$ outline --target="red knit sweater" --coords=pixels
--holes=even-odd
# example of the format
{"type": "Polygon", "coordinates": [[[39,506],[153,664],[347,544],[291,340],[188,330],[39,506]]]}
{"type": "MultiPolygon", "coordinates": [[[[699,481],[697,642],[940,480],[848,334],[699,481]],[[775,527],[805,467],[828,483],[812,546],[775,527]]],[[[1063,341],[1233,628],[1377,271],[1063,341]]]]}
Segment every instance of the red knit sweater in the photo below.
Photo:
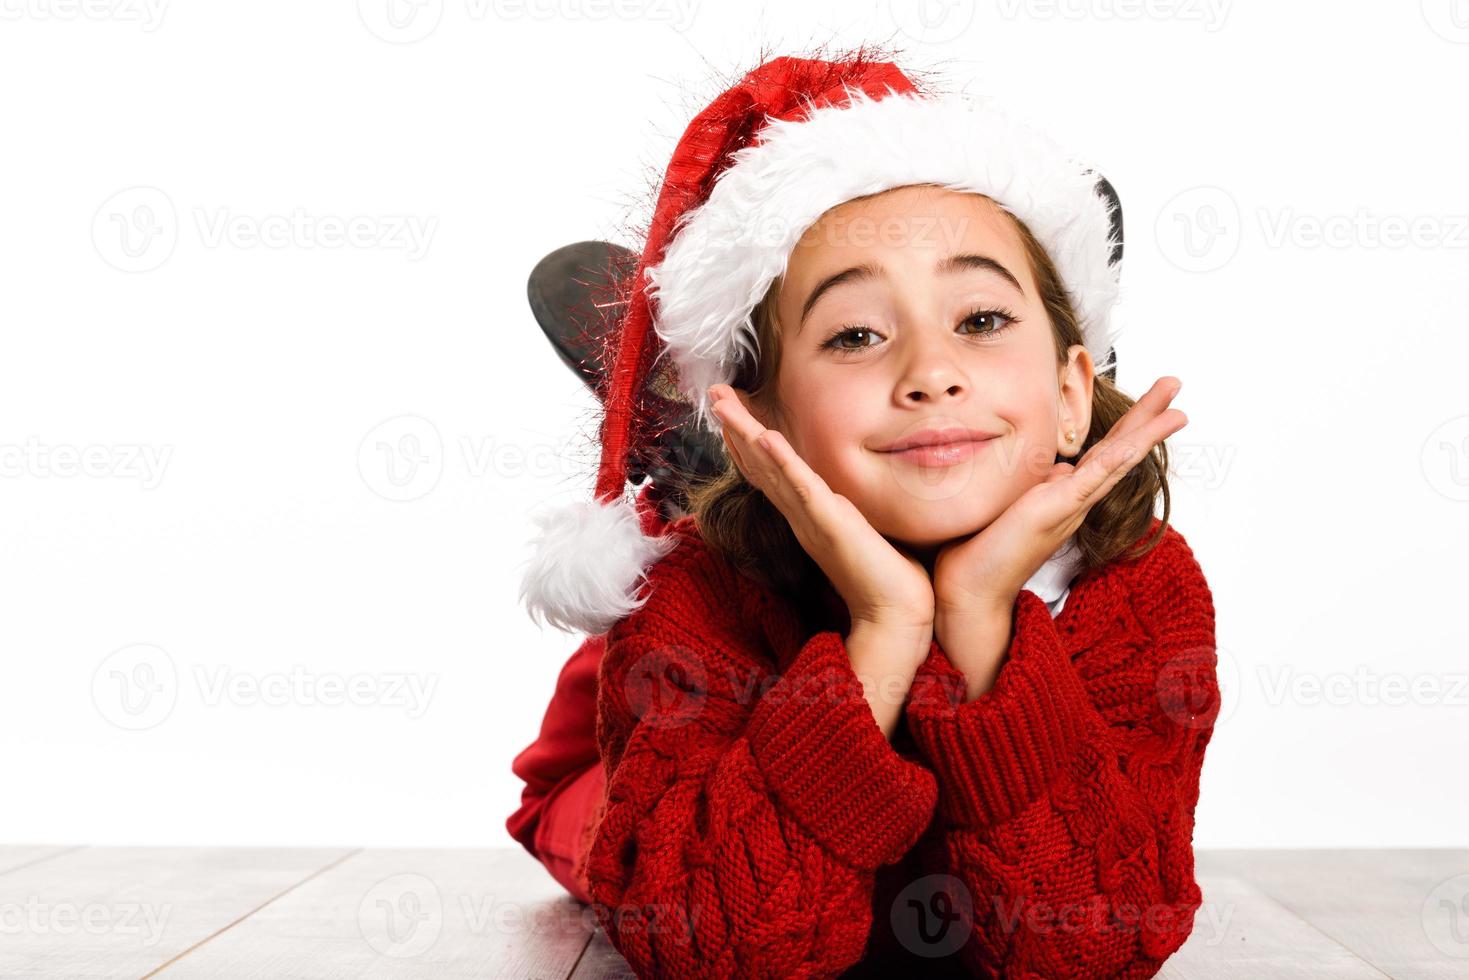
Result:
{"type": "Polygon", "coordinates": [[[1143,559],[1113,562],[1078,576],[1057,618],[1028,589],[1017,596],[1010,647],[993,688],[973,702],[963,702],[964,679],[935,641],[913,680],[901,725],[890,743],[876,724],[845,650],[848,610],[830,587],[804,611],[737,572],[707,546],[688,517],[668,525],[679,546],[649,571],[649,601],[606,634],[598,673],[595,735],[605,786],[587,819],[578,875],[608,936],[641,977],[797,977],[882,975],[898,968],[937,975],[1069,978],[1151,977],[1188,936],[1201,898],[1193,873],[1192,833],[1200,770],[1218,707],[1212,595],[1189,546],[1173,527],[1143,559]]]}

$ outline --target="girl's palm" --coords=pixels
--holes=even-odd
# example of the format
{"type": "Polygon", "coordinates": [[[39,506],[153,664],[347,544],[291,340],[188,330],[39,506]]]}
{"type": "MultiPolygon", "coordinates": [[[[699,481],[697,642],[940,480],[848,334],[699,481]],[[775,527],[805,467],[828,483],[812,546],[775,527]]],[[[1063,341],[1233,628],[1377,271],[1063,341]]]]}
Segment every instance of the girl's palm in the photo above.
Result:
{"type": "Polygon", "coordinates": [[[1028,489],[993,522],[977,534],[942,548],[935,561],[934,586],[940,611],[971,608],[975,602],[995,601],[1007,605],[1036,570],[1080,527],[1089,511],[1156,445],[1188,423],[1183,412],[1167,407],[1182,385],[1176,378],[1160,378],[1075,465],[1056,461],[1043,482],[1028,489]]]}

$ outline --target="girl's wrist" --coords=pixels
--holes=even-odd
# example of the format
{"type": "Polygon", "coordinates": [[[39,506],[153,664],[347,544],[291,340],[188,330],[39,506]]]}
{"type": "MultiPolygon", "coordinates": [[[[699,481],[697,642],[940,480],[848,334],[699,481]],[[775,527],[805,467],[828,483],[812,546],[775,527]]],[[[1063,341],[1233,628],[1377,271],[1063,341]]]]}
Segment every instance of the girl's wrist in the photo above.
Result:
{"type": "Polygon", "coordinates": [[[933,623],[884,623],[880,621],[854,620],[848,634],[848,644],[854,666],[860,666],[868,670],[882,670],[888,667],[915,673],[933,644],[933,623]]]}
{"type": "Polygon", "coordinates": [[[932,645],[932,630],[893,629],[860,622],[855,624],[844,640],[853,672],[862,684],[865,697],[884,736],[891,739],[918,666],[927,655],[932,645]]]}
{"type": "Polygon", "coordinates": [[[1012,611],[1019,591],[1011,593],[977,593],[966,596],[959,600],[941,601],[936,604],[935,629],[941,621],[986,621],[1009,615],[1012,611]]]}
{"type": "Polygon", "coordinates": [[[965,676],[965,702],[974,700],[992,688],[1008,652],[1012,631],[1012,609],[1009,605],[981,611],[969,609],[956,616],[942,618],[936,622],[935,636],[946,657],[965,676]]]}

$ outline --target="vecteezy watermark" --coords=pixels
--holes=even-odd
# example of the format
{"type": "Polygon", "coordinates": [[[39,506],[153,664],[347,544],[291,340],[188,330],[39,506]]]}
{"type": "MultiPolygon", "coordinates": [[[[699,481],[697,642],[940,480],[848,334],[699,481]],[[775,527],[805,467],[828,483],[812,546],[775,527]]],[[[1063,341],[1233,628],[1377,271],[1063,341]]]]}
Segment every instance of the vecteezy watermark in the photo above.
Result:
{"type": "Polygon", "coordinates": [[[178,237],[177,213],[171,199],[159,188],[148,186],[134,186],[117,192],[99,206],[93,217],[91,233],[94,245],[103,259],[115,268],[127,272],[149,271],[163,264],[173,253],[178,237]]]}
{"type": "Polygon", "coordinates": [[[1423,18],[1433,32],[1442,38],[1453,43],[1462,44],[1469,43],[1469,4],[1462,0],[1420,0],[1420,7],[1423,18]]]}
{"type": "MultiPolygon", "coordinates": [[[[409,261],[417,261],[427,253],[437,229],[438,217],[401,214],[314,214],[299,206],[286,213],[249,214],[222,207],[193,207],[189,212],[198,245],[207,249],[341,249],[402,251],[409,261]]],[[[121,190],[104,201],[94,214],[91,234],[96,251],[110,265],[124,272],[143,272],[158,268],[173,254],[181,234],[178,212],[169,194],[156,187],[140,185],[121,190]]]]}
{"type": "MultiPolygon", "coordinates": [[[[1006,476],[1022,471],[1042,479],[1050,474],[1057,462],[1058,445],[1017,437],[1012,438],[997,437],[971,444],[955,462],[940,466],[918,465],[898,453],[885,453],[885,461],[893,479],[903,493],[914,500],[932,502],[956,500],[974,493],[976,486],[989,485],[997,473],[1006,476]]],[[[1104,463],[1133,466],[1142,458],[1139,454],[1147,447],[1116,441],[1105,446],[1095,445],[1086,452],[1104,463]]],[[[1073,466],[1080,462],[1081,456],[1068,460],[1073,466]]],[[[931,416],[926,421],[933,422],[936,417],[931,416]]]]}
{"type": "Polygon", "coordinates": [[[953,41],[965,33],[972,24],[975,16],[976,0],[884,0],[878,8],[897,29],[909,38],[922,44],[933,44],[953,41]]]}
{"type": "Polygon", "coordinates": [[[1426,936],[1435,948],[1454,959],[1469,959],[1469,873],[1460,873],[1440,881],[1427,895],[1421,910],[1421,923],[1426,936]]]}
{"type": "Polygon", "coordinates": [[[358,927],[365,941],[380,954],[398,959],[416,958],[431,950],[447,926],[474,935],[514,936],[528,933],[546,935],[584,935],[601,925],[608,925],[627,935],[635,931],[673,944],[686,945],[692,941],[700,909],[698,903],[628,903],[611,906],[601,903],[528,903],[492,895],[444,893],[437,882],[421,873],[405,872],[380,879],[364,893],[357,907],[358,927]]]}
{"type": "MultiPolygon", "coordinates": [[[[227,665],[193,664],[194,692],[203,706],[213,708],[227,705],[238,708],[339,707],[401,709],[410,720],[425,715],[436,691],[440,675],[393,671],[362,671],[348,674],[309,671],[299,664],[286,671],[239,671],[227,665]]],[[[178,702],[181,684],[173,658],[157,645],[142,643],[120,648],[104,658],[93,673],[91,691],[93,702],[102,718],[120,728],[136,731],[155,727],[170,716],[178,702]]]]}
{"type": "Polygon", "coordinates": [[[1469,415],[1461,415],[1443,422],[1430,433],[1421,450],[1420,462],[1425,481],[1439,494],[1453,501],[1469,501],[1469,415]]]}
{"type": "Polygon", "coordinates": [[[294,207],[289,216],[278,214],[257,215],[236,213],[226,208],[195,209],[194,213],[202,242],[208,248],[227,246],[243,249],[257,248],[341,248],[403,250],[410,261],[422,259],[439,224],[437,216],[400,215],[314,215],[299,207],[294,207]]]}
{"type": "Polygon", "coordinates": [[[137,24],[145,32],[152,32],[161,25],[168,0],[0,0],[0,20],[13,21],[73,21],[79,19],[137,24]]]}
{"type": "Polygon", "coordinates": [[[623,698],[629,710],[644,726],[658,728],[680,727],[691,723],[701,715],[706,705],[709,686],[707,674],[697,652],[674,645],[659,644],[645,653],[627,669],[622,678],[623,698]]]}
{"type": "Polygon", "coordinates": [[[370,490],[386,500],[404,502],[422,498],[436,487],[444,469],[443,441],[434,423],[420,416],[402,415],[382,422],[365,434],[358,447],[358,471],[364,483],[370,490]]]}
{"type": "Polygon", "coordinates": [[[860,213],[832,212],[814,223],[805,222],[800,216],[785,213],[759,214],[721,237],[721,247],[736,247],[758,252],[777,246],[789,245],[792,251],[818,247],[830,247],[883,245],[889,247],[938,246],[948,253],[954,252],[962,242],[972,221],[968,215],[956,218],[938,213],[894,215],[879,218],[860,213]]]}
{"type": "Polygon", "coordinates": [[[357,918],[360,931],[369,945],[383,955],[395,958],[411,958],[427,952],[438,939],[444,924],[443,901],[436,884],[424,875],[405,873],[382,879],[370,888],[359,902],[357,918]]]}
{"type": "MultiPolygon", "coordinates": [[[[1068,935],[1099,943],[1111,934],[1149,934],[1154,937],[1187,937],[1200,945],[1217,946],[1225,941],[1237,906],[1232,902],[1204,902],[1192,909],[1179,902],[1142,903],[1126,900],[1132,890],[1120,887],[1117,891],[1090,895],[1074,902],[1051,902],[1032,892],[986,895],[984,901],[993,911],[980,917],[986,930],[1011,937],[1022,932],[1038,936],[1068,935]]],[[[907,885],[895,898],[889,913],[894,934],[908,951],[924,957],[950,956],[960,949],[973,933],[976,916],[972,893],[961,878],[948,874],[930,874],[907,885]]],[[[1103,880],[1115,881],[1124,868],[1104,869],[1103,880]]]]}
{"type": "Polygon", "coordinates": [[[1003,19],[1012,20],[1022,17],[1035,20],[1108,21],[1166,21],[1200,23],[1208,34],[1219,30],[1225,23],[1232,0],[995,0],[995,8],[1003,19]]]}
{"type": "Polygon", "coordinates": [[[1352,214],[1317,215],[1297,212],[1291,206],[1276,209],[1258,208],[1258,219],[1267,247],[1280,248],[1287,245],[1302,249],[1321,247],[1375,249],[1383,248],[1454,249],[1469,248],[1469,214],[1421,214],[1412,216],[1375,213],[1359,206],[1352,214]]]}
{"type": "Polygon", "coordinates": [[[174,447],[170,445],[156,446],[145,444],[91,444],[80,446],[69,444],[47,444],[30,435],[24,444],[0,444],[0,478],[75,478],[137,479],[144,490],[151,490],[159,485],[174,447]]]}
{"type": "MultiPolygon", "coordinates": [[[[462,4],[449,5],[454,14],[476,23],[492,20],[499,22],[521,21],[594,22],[618,21],[663,23],[682,34],[693,25],[697,7],[695,0],[462,0],[462,4]]],[[[444,18],[445,0],[357,0],[359,19],[373,36],[392,44],[407,44],[422,40],[435,32],[444,18]]]]}
{"type": "Polygon", "coordinates": [[[444,8],[444,0],[357,0],[358,16],[365,27],[375,36],[390,43],[403,44],[416,42],[432,34],[442,19],[444,8]]]}
{"type": "MultiPolygon", "coordinates": [[[[1269,249],[1405,249],[1440,250],[1469,248],[1469,214],[1383,214],[1360,206],[1351,213],[1322,214],[1299,211],[1291,206],[1255,208],[1254,221],[1261,242],[1269,249]]],[[[1171,198],[1159,211],[1154,228],[1155,238],[1164,257],[1183,271],[1202,272],[1215,271],[1230,262],[1238,252],[1248,225],[1235,198],[1217,186],[1200,186],[1183,191],[1171,198]]]]}
{"type": "Polygon", "coordinates": [[[1167,445],[1171,470],[1180,477],[1195,482],[1204,489],[1213,490],[1223,485],[1234,460],[1237,450],[1236,445],[1222,446],[1210,443],[1181,443],[1169,438],[1167,445]]]}
{"type": "Polygon", "coordinates": [[[407,717],[417,720],[427,710],[439,680],[438,675],[400,672],[361,672],[348,675],[311,672],[296,664],[289,672],[269,672],[261,674],[238,672],[225,665],[210,667],[194,665],[196,683],[204,704],[213,708],[225,702],[240,707],[258,706],[315,706],[394,707],[403,709],[407,717]]]}
{"type": "Polygon", "coordinates": [[[1199,186],[1179,192],[1160,209],[1154,227],[1155,237],[1163,256],[1183,271],[1202,272],[1218,269],[1232,259],[1237,252],[1241,241],[1241,219],[1238,205],[1229,193],[1216,186],[1199,186]]]}
{"type": "Polygon", "coordinates": [[[1154,679],[1155,696],[1161,712],[1178,727],[1193,729],[1217,728],[1232,713],[1237,702],[1238,666],[1232,654],[1213,645],[1200,645],[1176,650],[1159,666],[1154,679]]]}
{"type": "MultiPolygon", "coordinates": [[[[1139,903],[1125,899],[1126,889],[1110,894],[1094,894],[1075,902],[1054,903],[1027,895],[1012,896],[992,895],[988,901],[995,911],[990,921],[1007,935],[1022,932],[1044,936],[1060,934],[1093,937],[1096,942],[1111,934],[1139,934],[1145,932],[1154,936],[1192,937],[1197,921],[1201,919],[1212,927],[1208,934],[1198,934],[1201,945],[1216,946],[1223,942],[1236,909],[1235,903],[1204,902],[1195,910],[1175,902],[1139,903]]],[[[1107,869],[1102,876],[1115,880],[1120,870],[1107,869]]]]}
{"type": "Polygon", "coordinates": [[[447,466],[452,463],[473,480],[492,476],[498,479],[540,478],[555,476],[573,478],[581,475],[581,467],[559,446],[550,440],[522,442],[496,436],[460,435],[455,441],[451,453],[433,420],[411,413],[387,419],[373,426],[357,445],[358,473],[368,490],[388,501],[405,502],[422,498],[437,487],[447,466]]]}
{"type": "Polygon", "coordinates": [[[1349,671],[1312,672],[1295,670],[1291,665],[1260,664],[1258,668],[1259,681],[1267,704],[1277,706],[1288,703],[1303,706],[1430,706],[1469,707],[1469,672],[1420,673],[1381,672],[1365,664],[1358,664],[1349,671]]]}
{"type": "Polygon", "coordinates": [[[953,875],[938,873],[921,877],[904,887],[893,900],[889,914],[893,934],[906,950],[920,956],[930,958],[952,955],[962,947],[972,933],[974,917],[972,894],[962,880],[953,875]]]}
{"type": "Polygon", "coordinates": [[[154,727],[170,715],[176,702],[178,693],[178,675],[172,659],[167,652],[152,644],[140,643],[115,650],[103,659],[94,672],[92,680],[92,696],[94,704],[103,718],[120,728],[137,731],[154,727]]]}
{"type": "Polygon", "coordinates": [[[32,894],[23,901],[0,901],[0,936],[72,936],[80,933],[96,936],[115,936],[138,937],[138,946],[148,948],[155,946],[162,938],[173,910],[172,903],[159,904],[131,902],[48,902],[32,894]]]}

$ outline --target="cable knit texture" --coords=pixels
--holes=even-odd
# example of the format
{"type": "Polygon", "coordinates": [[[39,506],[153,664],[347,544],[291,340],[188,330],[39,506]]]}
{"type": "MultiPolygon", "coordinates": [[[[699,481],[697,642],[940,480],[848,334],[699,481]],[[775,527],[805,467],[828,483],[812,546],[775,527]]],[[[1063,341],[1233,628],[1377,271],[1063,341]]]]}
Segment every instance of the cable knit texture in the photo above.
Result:
{"type": "Polygon", "coordinates": [[[678,545],[648,573],[648,602],[606,633],[598,675],[595,735],[607,791],[585,822],[586,848],[575,869],[609,938],[641,977],[857,977],[903,971],[930,975],[1038,978],[1149,978],[1188,936],[1201,895],[1194,878],[1192,838],[1200,771],[1218,707],[1212,596],[1188,544],[1172,526],[1154,550],[1137,561],[1115,561],[1078,577],[1058,618],[1028,589],[1017,596],[1010,646],[992,690],[964,703],[964,678],[935,641],[913,680],[900,727],[890,742],[877,725],[846,653],[847,609],[831,589],[800,607],[737,572],[703,542],[687,516],[668,525],[678,545]]]}

